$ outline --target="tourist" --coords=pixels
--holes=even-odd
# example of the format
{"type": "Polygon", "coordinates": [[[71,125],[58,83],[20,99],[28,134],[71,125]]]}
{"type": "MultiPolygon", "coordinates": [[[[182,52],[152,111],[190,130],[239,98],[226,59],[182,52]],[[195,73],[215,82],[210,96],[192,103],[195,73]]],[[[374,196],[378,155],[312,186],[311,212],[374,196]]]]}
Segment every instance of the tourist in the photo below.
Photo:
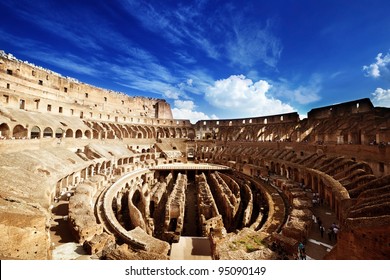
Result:
{"type": "Polygon", "coordinates": [[[303,243],[301,241],[298,246],[298,251],[301,256],[301,254],[304,250],[305,252],[305,247],[303,243]]]}
{"type": "Polygon", "coordinates": [[[319,216],[318,218],[317,216],[317,221],[319,228],[322,226],[322,221],[319,216]]]}
{"type": "Polygon", "coordinates": [[[321,238],[323,238],[324,232],[325,230],[323,226],[321,224],[320,229],[321,238]]]}
{"type": "Polygon", "coordinates": [[[333,229],[334,237],[335,237],[335,241],[337,241],[337,235],[339,230],[337,226],[336,225],[333,229]]]}
{"type": "Polygon", "coordinates": [[[329,229],[328,227],[327,233],[329,240],[329,241],[333,241],[332,240],[333,229],[330,227],[329,229]]]}

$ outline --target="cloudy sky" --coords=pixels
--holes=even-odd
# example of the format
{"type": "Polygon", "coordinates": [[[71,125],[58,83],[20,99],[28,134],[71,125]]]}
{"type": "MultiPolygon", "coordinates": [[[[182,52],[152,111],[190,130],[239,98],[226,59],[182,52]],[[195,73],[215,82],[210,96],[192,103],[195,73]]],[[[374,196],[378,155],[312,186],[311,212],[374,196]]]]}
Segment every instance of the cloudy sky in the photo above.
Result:
{"type": "Polygon", "coordinates": [[[82,0],[41,0],[37,1],[21,0],[16,1],[0,0],[0,49],[17,57],[54,71],[100,87],[120,91],[130,95],[163,98],[170,103],[175,118],[196,120],[236,118],[262,116],[297,111],[303,118],[310,109],[352,100],[369,97],[376,106],[390,107],[390,8],[390,0],[317,0],[229,1],[209,0],[184,1],[82,0]]]}

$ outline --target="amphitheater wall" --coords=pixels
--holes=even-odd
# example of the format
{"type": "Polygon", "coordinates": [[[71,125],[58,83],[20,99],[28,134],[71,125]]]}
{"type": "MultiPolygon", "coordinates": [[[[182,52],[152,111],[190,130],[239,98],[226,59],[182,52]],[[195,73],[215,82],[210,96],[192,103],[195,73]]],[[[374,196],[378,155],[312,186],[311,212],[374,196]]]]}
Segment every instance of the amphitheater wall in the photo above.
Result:
{"type": "Polygon", "coordinates": [[[368,112],[372,110],[373,106],[369,98],[363,98],[365,99],[354,100],[356,101],[347,102],[340,104],[332,105],[319,108],[313,109],[308,113],[308,119],[311,120],[317,119],[330,118],[340,116],[346,116],[346,115],[359,113],[368,112]]]}
{"type": "Polygon", "coordinates": [[[390,245],[389,247],[390,239],[388,233],[390,230],[389,224],[376,227],[364,227],[364,220],[355,228],[343,228],[339,233],[337,244],[333,250],[329,254],[325,256],[325,259],[364,260],[370,259],[371,260],[380,260],[387,259],[390,254],[390,245]]]}
{"type": "Polygon", "coordinates": [[[246,205],[242,219],[242,224],[244,227],[249,225],[253,210],[253,195],[251,189],[248,184],[244,184],[242,187],[243,194],[242,199],[243,200],[245,201],[246,205]]]}
{"type": "Polygon", "coordinates": [[[36,205],[32,205],[12,202],[4,199],[0,199],[0,204],[1,208],[7,207],[8,211],[0,213],[0,235],[3,239],[0,243],[0,259],[41,260],[51,259],[50,239],[47,230],[48,226],[48,217],[46,211],[37,208],[36,205]]]}
{"type": "MultiPolygon", "coordinates": [[[[238,146],[257,147],[277,150],[284,149],[294,150],[298,157],[303,157],[309,154],[316,153],[320,154],[324,153],[328,155],[344,155],[345,157],[368,163],[372,169],[375,176],[382,176],[390,172],[390,146],[384,145],[363,145],[335,144],[315,145],[307,143],[297,142],[247,142],[227,143],[219,141],[214,143],[210,141],[202,141],[197,145],[206,147],[207,146],[211,147],[216,145],[219,146],[226,146],[233,147],[238,146]]],[[[243,173],[250,175],[252,171],[247,166],[243,166],[241,169],[243,173]]]]}
{"type": "MultiPolygon", "coordinates": [[[[128,195],[128,199],[129,215],[133,228],[139,227],[145,231],[147,231],[146,224],[143,216],[141,212],[137,207],[137,206],[133,204],[132,200],[135,193],[135,192],[140,191],[137,187],[133,186],[129,189],[128,195]]],[[[139,197],[142,201],[142,197],[140,194],[139,197]]]]}
{"type": "Polygon", "coordinates": [[[124,94],[91,86],[87,84],[81,83],[73,79],[65,78],[60,75],[44,69],[27,64],[15,59],[10,59],[3,57],[0,64],[1,77],[10,85],[4,85],[4,88],[13,88],[21,82],[25,85],[32,88],[32,91],[39,92],[46,91],[50,98],[57,99],[59,95],[63,96],[68,99],[74,100],[79,103],[89,103],[93,106],[98,104],[104,107],[104,111],[115,111],[118,107],[127,108],[127,114],[137,116],[147,116],[156,118],[158,116],[162,118],[172,118],[170,107],[165,100],[148,98],[131,97],[124,94]]]}

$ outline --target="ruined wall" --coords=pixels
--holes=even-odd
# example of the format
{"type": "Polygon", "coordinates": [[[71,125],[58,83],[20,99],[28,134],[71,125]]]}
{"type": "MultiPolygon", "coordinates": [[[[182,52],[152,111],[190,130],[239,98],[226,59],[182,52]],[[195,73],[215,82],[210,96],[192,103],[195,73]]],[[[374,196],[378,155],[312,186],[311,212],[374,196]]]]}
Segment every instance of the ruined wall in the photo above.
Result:
{"type": "Polygon", "coordinates": [[[172,115],[170,106],[165,100],[141,97],[132,97],[122,93],[96,87],[80,82],[73,78],[66,77],[54,72],[19,60],[12,56],[0,51],[0,76],[1,80],[0,89],[3,104],[16,108],[20,108],[22,99],[24,101],[23,109],[45,112],[49,111],[46,106],[51,105],[51,112],[56,114],[75,115],[82,117],[91,117],[102,118],[107,120],[112,119],[116,121],[123,120],[130,117],[144,117],[153,118],[172,119],[172,115]],[[82,111],[84,116],[80,115],[82,111]]]}
{"type": "Polygon", "coordinates": [[[178,241],[179,238],[183,229],[184,220],[185,202],[185,191],[187,187],[187,176],[179,173],[172,191],[168,199],[165,209],[165,216],[164,229],[166,233],[166,239],[173,241],[178,241]]]}
{"type": "Polygon", "coordinates": [[[94,204],[92,200],[95,194],[97,189],[96,185],[89,183],[83,183],[78,186],[75,190],[75,194],[69,199],[69,216],[68,220],[74,236],[77,242],[81,244],[92,239],[96,235],[103,234],[103,226],[97,223],[96,218],[94,214],[94,204]]]}
{"type": "Polygon", "coordinates": [[[198,205],[199,217],[202,230],[202,235],[207,237],[210,233],[210,231],[217,231],[221,232],[223,229],[223,223],[222,216],[220,215],[214,199],[206,178],[203,172],[201,175],[196,175],[196,182],[198,193],[197,192],[198,200],[198,205]]]}
{"type": "Polygon", "coordinates": [[[232,190],[229,186],[224,180],[219,172],[214,173],[210,174],[210,184],[213,194],[218,206],[219,211],[223,217],[225,227],[228,231],[233,229],[235,224],[235,217],[240,204],[240,198],[239,187],[236,182],[235,184],[228,178],[228,182],[232,183],[232,190]],[[238,192],[236,191],[238,186],[238,192]]]}
{"type": "Polygon", "coordinates": [[[243,200],[246,202],[246,207],[243,214],[242,221],[242,226],[245,227],[250,225],[251,217],[252,219],[253,207],[253,202],[254,204],[253,198],[253,194],[249,184],[247,183],[246,183],[241,186],[243,194],[242,199],[243,200]]]}
{"type": "Polygon", "coordinates": [[[144,216],[138,207],[142,209],[144,205],[143,201],[144,199],[142,195],[140,194],[140,190],[136,187],[131,187],[128,193],[128,200],[129,214],[131,222],[133,228],[139,227],[143,230],[147,232],[147,227],[144,218],[144,216]],[[140,201],[139,200],[138,205],[133,204],[134,195],[137,191],[137,197],[140,201]]]}

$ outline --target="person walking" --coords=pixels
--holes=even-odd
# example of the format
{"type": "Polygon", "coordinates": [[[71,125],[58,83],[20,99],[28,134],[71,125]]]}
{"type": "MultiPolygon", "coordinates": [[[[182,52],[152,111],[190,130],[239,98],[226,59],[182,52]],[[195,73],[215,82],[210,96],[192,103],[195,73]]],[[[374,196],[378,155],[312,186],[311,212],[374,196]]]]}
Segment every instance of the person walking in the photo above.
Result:
{"type": "Polygon", "coordinates": [[[327,236],[328,234],[329,241],[333,241],[332,240],[333,229],[331,228],[330,227],[327,231],[327,236]]]}
{"type": "Polygon", "coordinates": [[[325,229],[321,224],[320,229],[321,238],[323,238],[325,229]]]}

